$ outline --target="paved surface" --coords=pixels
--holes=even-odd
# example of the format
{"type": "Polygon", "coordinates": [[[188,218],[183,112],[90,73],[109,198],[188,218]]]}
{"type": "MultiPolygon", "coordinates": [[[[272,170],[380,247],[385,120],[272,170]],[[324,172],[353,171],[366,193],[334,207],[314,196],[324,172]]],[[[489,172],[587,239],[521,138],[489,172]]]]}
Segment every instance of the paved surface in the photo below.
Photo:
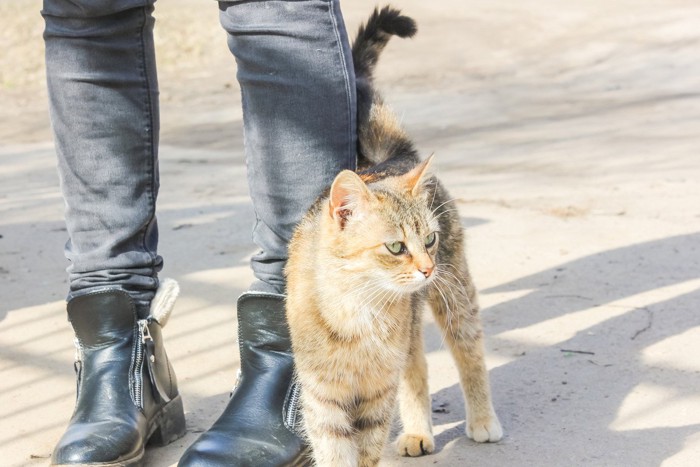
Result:
{"type": "MultiPolygon", "coordinates": [[[[408,461],[387,450],[383,465],[590,466],[700,466],[700,74],[700,9],[694,1],[595,1],[565,8],[560,1],[495,2],[445,0],[440,8],[415,0],[400,5],[417,19],[421,30],[416,40],[391,44],[380,67],[381,84],[425,154],[435,151],[437,171],[457,199],[468,235],[470,261],[481,296],[495,406],[507,434],[501,443],[480,446],[464,438],[464,409],[454,367],[428,315],[426,336],[437,447],[436,455],[408,461]]],[[[245,182],[238,96],[232,66],[216,24],[216,12],[208,12],[195,0],[170,0],[158,6],[163,108],[162,187],[159,208],[164,275],[179,280],[183,293],[164,335],[186,404],[188,436],[165,448],[148,450],[148,466],[172,466],[185,448],[215,419],[225,404],[239,364],[235,336],[235,300],[252,279],[246,262],[254,249],[249,236],[252,218],[245,182]]],[[[72,334],[65,318],[65,230],[41,82],[39,1],[30,16],[17,0],[7,0],[0,13],[15,20],[0,38],[4,50],[0,116],[0,465],[44,465],[72,410],[74,391],[72,334]]],[[[346,1],[346,16],[352,32],[374,3],[346,1]]]]}

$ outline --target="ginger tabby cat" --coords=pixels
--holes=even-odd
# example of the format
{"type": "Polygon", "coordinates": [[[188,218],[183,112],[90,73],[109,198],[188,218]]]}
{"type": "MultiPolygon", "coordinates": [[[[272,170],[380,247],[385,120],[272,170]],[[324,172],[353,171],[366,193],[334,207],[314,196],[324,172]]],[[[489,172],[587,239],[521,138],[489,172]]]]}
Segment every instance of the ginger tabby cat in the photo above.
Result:
{"type": "Polygon", "coordinates": [[[463,233],[455,205],[439,181],[427,171],[432,157],[421,163],[413,145],[372,85],[372,73],[380,53],[392,35],[411,37],[416,31],[414,20],[389,7],[374,12],[365,26],[361,27],[353,46],[358,93],[359,158],[357,172],[343,171],[300,223],[289,247],[287,313],[301,397],[304,430],[312,448],[314,462],[319,466],[375,466],[379,461],[388,435],[398,397],[403,432],[396,443],[399,455],[421,456],[434,450],[426,360],[423,349],[421,314],[426,302],[430,307],[455,360],[468,408],[467,436],[479,442],[495,442],[502,438],[502,429],[493,409],[483,351],[483,338],[476,293],[465,258],[463,233]]]}

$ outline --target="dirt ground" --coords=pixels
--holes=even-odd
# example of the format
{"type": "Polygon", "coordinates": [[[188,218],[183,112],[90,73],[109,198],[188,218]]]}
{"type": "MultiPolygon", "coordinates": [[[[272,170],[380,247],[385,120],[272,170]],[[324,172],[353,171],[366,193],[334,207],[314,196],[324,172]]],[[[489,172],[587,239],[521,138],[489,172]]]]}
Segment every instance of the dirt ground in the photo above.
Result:
{"type": "MultiPolygon", "coordinates": [[[[700,466],[700,6],[695,0],[529,1],[395,1],[419,23],[418,37],[391,43],[379,67],[380,85],[425,155],[435,151],[437,172],[458,201],[469,240],[469,257],[481,297],[494,402],[506,434],[500,443],[480,446],[464,437],[465,409],[453,365],[431,318],[426,314],[426,338],[437,452],[422,459],[400,459],[388,446],[382,465],[587,466],[700,466]]],[[[162,107],[160,223],[164,276],[179,280],[183,293],[164,334],[187,408],[188,435],[168,447],[147,450],[148,466],[170,466],[224,408],[239,364],[235,330],[235,300],[252,279],[247,260],[255,249],[249,238],[253,218],[245,184],[240,103],[234,64],[218,24],[216,3],[210,0],[158,1],[156,12],[162,107]]],[[[44,465],[72,412],[75,391],[72,334],[65,317],[66,263],[62,250],[66,239],[44,88],[41,6],[39,0],[2,0],[0,8],[0,256],[0,462],[4,466],[44,465]]],[[[375,2],[356,0],[342,4],[351,33],[375,2]]]]}

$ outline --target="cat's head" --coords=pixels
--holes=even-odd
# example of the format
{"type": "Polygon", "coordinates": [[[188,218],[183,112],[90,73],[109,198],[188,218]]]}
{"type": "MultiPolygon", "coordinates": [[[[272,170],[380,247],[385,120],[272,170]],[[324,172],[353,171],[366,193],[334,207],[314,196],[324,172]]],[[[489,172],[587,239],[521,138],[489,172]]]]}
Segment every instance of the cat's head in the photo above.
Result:
{"type": "Polygon", "coordinates": [[[328,209],[328,236],[331,242],[328,247],[334,256],[342,260],[342,268],[349,276],[366,283],[368,294],[382,289],[394,292],[409,293],[419,290],[434,279],[436,271],[436,257],[439,241],[439,223],[432,210],[431,199],[434,189],[434,179],[429,176],[427,170],[433,157],[431,157],[404,175],[384,178],[378,181],[368,183],[352,171],[343,171],[336,178],[331,188],[328,209]]]}

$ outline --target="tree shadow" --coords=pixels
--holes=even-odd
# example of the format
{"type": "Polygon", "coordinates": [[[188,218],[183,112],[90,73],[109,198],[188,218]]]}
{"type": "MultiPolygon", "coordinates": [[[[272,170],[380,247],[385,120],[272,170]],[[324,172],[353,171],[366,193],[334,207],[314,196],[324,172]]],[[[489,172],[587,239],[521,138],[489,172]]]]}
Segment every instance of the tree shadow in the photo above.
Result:
{"type": "MultiPolygon", "coordinates": [[[[470,461],[502,465],[518,465],[514,452],[525,459],[542,458],[542,465],[658,465],[682,449],[687,437],[700,431],[700,425],[674,416],[673,412],[687,410],[700,385],[700,373],[683,367],[682,362],[655,361],[647,355],[650,347],[678,336],[700,324],[700,316],[696,312],[700,291],[694,281],[700,278],[700,234],[693,233],[618,248],[586,257],[482,291],[483,295],[526,289],[530,293],[483,310],[487,341],[492,352],[508,361],[490,372],[495,407],[504,426],[506,450],[490,448],[470,450],[470,461]],[[570,439],[566,445],[550,440],[570,439]]],[[[435,426],[459,423],[436,436],[437,450],[475,443],[463,439],[465,407],[459,383],[433,393],[435,426]]],[[[428,325],[426,330],[427,352],[439,351],[441,335],[434,325],[428,325]]]]}

